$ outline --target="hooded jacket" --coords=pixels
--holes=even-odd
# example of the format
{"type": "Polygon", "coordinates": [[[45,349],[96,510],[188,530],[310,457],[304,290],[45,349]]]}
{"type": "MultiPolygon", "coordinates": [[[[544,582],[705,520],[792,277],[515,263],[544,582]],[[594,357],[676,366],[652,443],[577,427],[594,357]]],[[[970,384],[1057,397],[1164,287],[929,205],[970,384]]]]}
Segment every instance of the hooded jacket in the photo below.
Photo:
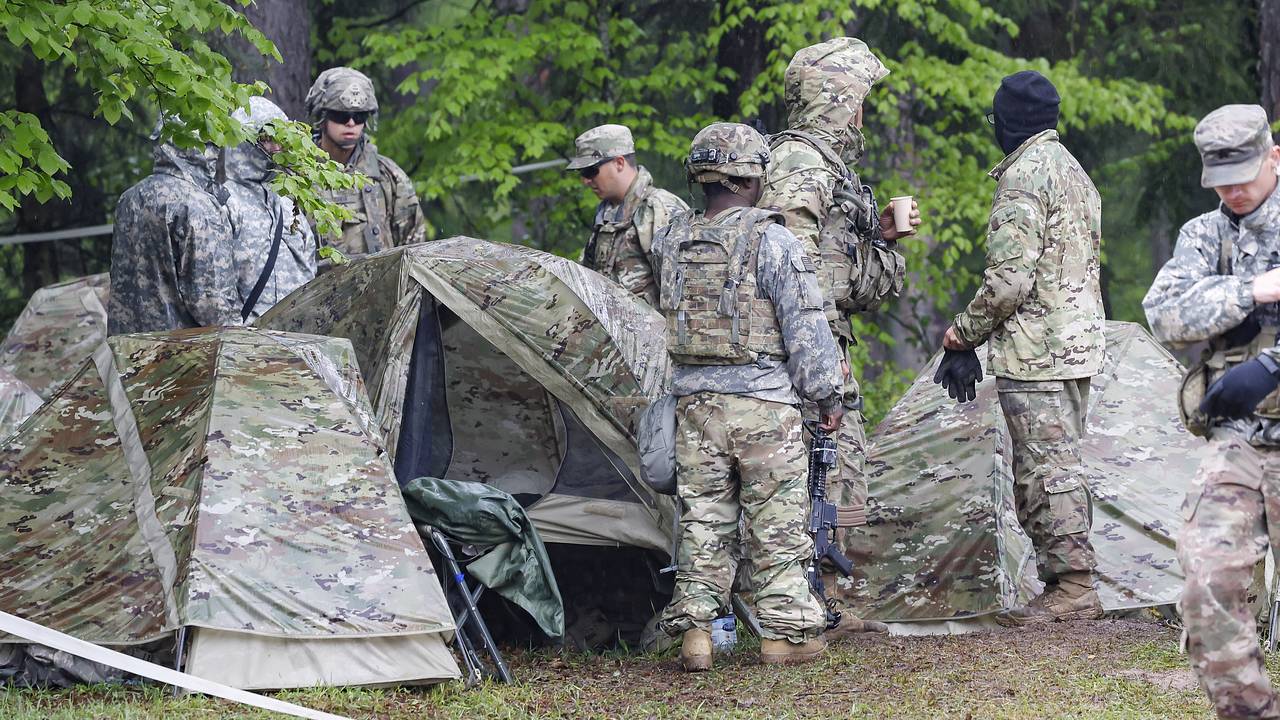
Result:
{"type": "Polygon", "coordinates": [[[240,324],[240,319],[231,236],[225,209],[212,193],[215,150],[211,147],[183,150],[167,143],[155,147],[153,173],[121,194],[115,211],[108,316],[109,335],[195,327],[240,324]]]}

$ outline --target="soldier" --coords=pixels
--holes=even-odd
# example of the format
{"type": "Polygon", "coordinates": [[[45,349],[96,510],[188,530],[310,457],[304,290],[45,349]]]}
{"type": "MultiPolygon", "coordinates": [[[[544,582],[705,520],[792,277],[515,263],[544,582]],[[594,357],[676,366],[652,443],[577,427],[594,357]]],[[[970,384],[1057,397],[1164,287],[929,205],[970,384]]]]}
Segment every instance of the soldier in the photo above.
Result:
{"type": "MultiPolygon", "coordinates": [[[[989,368],[996,377],[999,400],[1012,440],[1015,502],[1019,520],[1035,547],[1044,591],[1029,603],[998,614],[997,621],[1009,626],[1101,617],[1103,611],[1094,587],[1095,555],[1089,539],[1091,508],[1080,452],[1091,377],[1102,370],[1105,346],[1100,280],[1101,205],[1099,193],[1079,163],[1060,142],[1056,129],[1060,97],[1050,81],[1034,71],[1023,71],[1004,78],[994,98],[992,115],[996,138],[1006,156],[989,174],[998,181],[987,232],[987,267],[975,296],[947,330],[942,344],[952,354],[943,362],[967,365],[969,374],[981,372],[972,348],[989,341],[989,368]]],[[[973,376],[958,379],[968,385],[973,376]]]]}
{"type": "Polygon", "coordinates": [[[315,141],[335,161],[344,165],[346,171],[363,173],[371,181],[362,188],[332,192],[327,198],[352,212],[355,219],[345,221],[340,235],[323,237],[322,242],[348,255],[372,253],[425,240],[425,221],[412,181],[396,163],[380,154],[363,132],[374,125],[378,106],[371,81],[363,73],[347,67],[335,67],[324,71],[316,78],[305,99],[305,107],[312,121],[315,141]]]}
{"type": "Polygon", "coordinates": [[[1280,476],[1274,471],[1280,456],[1280,393],[1276,393],[1280,371],[1280,351],[1275,346],[1280,294],[1280,193],[1276,192],[1280,155],[1270,133],[1264,108],[1254,105],[1227,105],[1208,114],[1195,128],[1194,140],[1203,161],[1202,186],[1214,189],[1221,201],[1219,208],[1188,221],[1180,231],[1173,257],[1163,266],[1142,303],[1155,338],[1174,347],[1209,341],[1208,376],[1187,377],[1188,389],[1197,379],[1205,400],[1197,405],[1189,396],[1182,407],[1183,417],[1200,416],[1187,426],[1210,439],[1207,451],[1182,510],[1187,521],[1177,545],[1186,583],[1181,602],[1187,652],[1201,683],[1221,718],[1279,718],[1280,706],[1265,669],[1247,596],[1255,565],[1261,562],[1280,531],[1280,476]]]}
{"type": "Polygon", "coordinates": [[[822,300],[813,265],[799,241],[781,225],[779,214],[753,207],[759,198],[768,152],[764,139],[752,127],[716,122],[695,136],[686,166],[690,181],[702,184],[707,211],[681,213],[654,240],[654,265],[659,277],[660,308],[668,320],[668,344],[679,427],[677,437],[678,494],[683,506],[679,563],[674,598],[662,614],[661,627],[669,636],[683,633],[680,661],[687,671],[709,670],[713,659],[708,629],[712,620],[727,611],[734,572],[733,550],[739,541],[739,516],[744,516],[743,550],[751,565],[751,581],[757,616],[763,630],[762,661],[771,664],[805,662],[824,651],[825,610],[811,592],[804,574],[814,548],[807,532],[806,457],[799,406],[802,399],[818,404],[823,429],[835,430],[842,414],[839,350],[822,314],[822,300]]]}
{"type": "Polygon", "coordinates": [[[112,245],[108,330],[111,335],[195,327],[240,324],[240,315],[230,229],[223,204],[213,193],[217,149],[211,145],[182,150],[167,142],[155,147],[153,173],[123,193],[116,206],[112,245]]]}
{"type": "Polygon", "coordinates": [[[612,124],[594,127],[575,139],[576,153],[566,168],[578,171],[584,184],[600,199],[594,218],[592,235],[584,250],[582,264],[610,278],[655,307],[658,300],[656,286],[648,259],[654,235],[668,224],[673,216],[689,207],[674,194],[656,187],[648,170],[636,164],[634,143],[629,128],[612,124]]]}
{"type": "Polygon", "coordinates": [[[252,97],[248,110],[238,109],[232,116],[259,135],[256,141],[243,143],[227,151],[226,163],[228,199],[227,205],[233,240],[233,252],[238,278],[238,293],[242,303],[241,316],[247,322],[253,321],[286,295],[315,277],[316,261],[313,235],[305,220],[298,215],[292,201],[277,194],[266,185],[276,170],[271,156],[281,148],[260,133],[270,120],[287,120],[285,113],[271,101],[261,97],[252,97]]]}
{"type": "MultiPolygon", "coordinates": [[[[851,313],[874,309],[884,297],[901,290],[906,263],[893,248],[899,236],[889,207],[877,216],[870,188],[862,185],[851,169],[863,156],[865,141],[861,131],[865,96],[889,72],[862,40],[842,36],[798,51],[785,72],[785,100],[789,113],[787,130],[770,137],[771,157],[761,207],[777,210],[785,217],[786,226],[801,240],[815,266],[824,298],[824,309],[845,358],[853,339],[849,319],[851,313]]],[[[860,390],[846,362],[843,400],[846,410],[837,438],[841,463],[832,477],[832,499],[839,507],[839,545],[847,555],[856,553],[846,528],[866,523],[865,435],[860,390]]],[[[843,630],[867,629],[850,613],[844,612],[843,630]]],[[[921,220],[913,202],[911,225],[918,226],[921,220]]],[[[813,416],[814,408],[806,408],[806,416],[813,416]]]]}

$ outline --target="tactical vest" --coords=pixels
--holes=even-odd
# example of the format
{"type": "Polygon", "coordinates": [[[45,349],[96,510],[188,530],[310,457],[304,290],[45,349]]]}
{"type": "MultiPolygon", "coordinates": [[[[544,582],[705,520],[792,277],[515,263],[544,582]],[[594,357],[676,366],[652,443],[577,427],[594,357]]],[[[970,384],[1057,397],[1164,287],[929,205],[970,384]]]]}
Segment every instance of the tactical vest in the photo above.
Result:
{"type": "Polygon", "coordinates": [[[342,222],[341,236],[324,236],[324,244],[333,246],[348,255],[379,252],[395,244],[391,231],[391,225],[385,195],[382,189],[382,172],[375,146],[367,142],[358,151],[362,155],[350,169],[365,174],[371,180],[364,187],[320,193],[352,213],[353,218],[342,222]]]}
{"type": "MultiPolygon", "coordinates": [[[[905,277],[905,259],[881,240],[878,244],[857,233],[854,218],[860,210],[852,201],[840,198],[861,195],[863,188],[849,172],[844,162],[825,141],[803,131],[786,130],[769,137],[771,151],[788,140],[798,140],[810,146],[824,158],[838,179],[832,194],[832,203],[827,209],[817,242],[822,274],[822,286],[830,292],[836,309],[845,314],[873,310],[886,297],[900,293],[905,277]]],[[[867,189],[869,213],[876,215],[874,198],[867,189]]],[[[878,216],[870,219],[878,224],[878,216]]]]}
{"type": "MultiPolygon", "coordinates": [[[[1200,412],[1199,405],[1210,386],[1231,369],[1260,355],[1263,349],[1275,346],[1279,330],[1274,318],[1262,325],[1257,335],[1244,346],[1228,347],[1224,336],[1213,338],[1198,362],[1188,369],[1179,392],[1179,410],[1185,426],[1193,434],[1207,438],[1211,419],[1200,412]]],[[[1280,419],[1280,387],[1263,398],[1252,414],[1269,419],[1280,419]]],[[[1218,268],[1218,275],[1232,275],[1233,236],[1228,232],[1222,238],[1218,268]]]]}
{"type": "Polygon", "coordinates": [[[667,321],[668,349],[674,362],[693,365],[739,365],[755,363],[762,355],[783,360],[787,355],[773,303],[759,294],[756,275],[760,242],[768,226],[781,220],[779,213],[755,208],[741,208],[734,223],[716,223],[691,212],[678,216],[669,228],[659,252],[663,259],[660,306],[667,321]]]}
{"type": "MultiPolygon", "coordinates": [[[[634,221],[636,211],[657,189],[651,182],[644,182],[625,197],[621,213],[621,219],[614,222],[599,222],[594,225],[593,232],[584,252],[583,265],[613,280],[618,280],[619,271],[617,265],[621,255],[620,249],[633,242],[639,242],[639,233],[634,221]]],[[[651,250],[647,247],[641,247],[646,252],[651,250]]]]}

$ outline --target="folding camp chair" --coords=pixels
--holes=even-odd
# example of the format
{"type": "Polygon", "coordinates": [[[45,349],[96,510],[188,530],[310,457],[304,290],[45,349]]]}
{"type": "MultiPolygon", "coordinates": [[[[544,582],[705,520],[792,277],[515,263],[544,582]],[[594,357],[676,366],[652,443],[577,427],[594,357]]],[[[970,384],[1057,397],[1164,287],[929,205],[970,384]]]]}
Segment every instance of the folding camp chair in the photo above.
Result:
{"type": "Polygon", "coordinates": [[[432,541],[442,558],[448,578],[442,577],[446,598],[455,621],[456,631],[455,635],[457,647],[467,669],[466,687],[473,687],[487,678],[506,683],[513,683],[513,678],[476,604],[485,589],[482,584],[470,582],[462,565],[484,554],[473,546],[454,542],[432,526],[430,533],[432,541]],[[486,668],[476,645],[477,639],[481,648],[487,652],[492,662],[493,669],[486,668]],[[461,565],[454,551],[455,543],[464,558],[461,565]]]}

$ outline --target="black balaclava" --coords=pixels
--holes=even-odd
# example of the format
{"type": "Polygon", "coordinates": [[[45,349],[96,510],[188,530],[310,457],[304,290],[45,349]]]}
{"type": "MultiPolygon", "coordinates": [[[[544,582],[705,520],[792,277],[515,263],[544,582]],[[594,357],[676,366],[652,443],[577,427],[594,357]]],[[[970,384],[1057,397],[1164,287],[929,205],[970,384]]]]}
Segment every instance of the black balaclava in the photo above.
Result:
{"type": "Polygon", "coordinates": [[[1029,138],[1045,130],[1056,128],[1058,122],[1060,97],[1052,83],[1036,71],[1021,71],[1004,78],[994,97],[993,106],[996,139],[1005,154],[1010,154],[1029,138]]]}

